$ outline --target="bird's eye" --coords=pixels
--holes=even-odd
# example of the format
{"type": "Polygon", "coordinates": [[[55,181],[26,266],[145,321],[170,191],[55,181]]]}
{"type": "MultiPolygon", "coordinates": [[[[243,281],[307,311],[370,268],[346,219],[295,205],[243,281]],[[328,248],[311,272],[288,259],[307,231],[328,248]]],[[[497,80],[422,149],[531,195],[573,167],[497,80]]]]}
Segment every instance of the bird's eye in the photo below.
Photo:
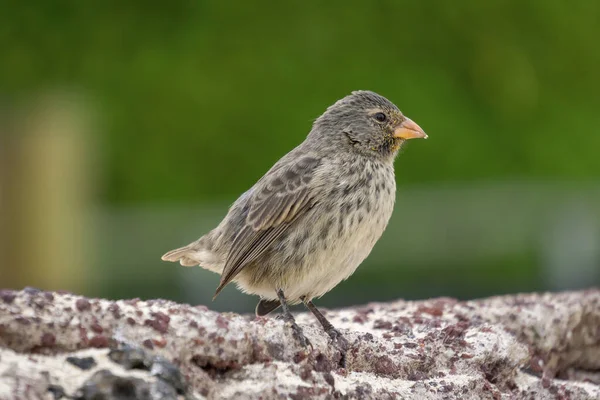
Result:
{"type": "Polygon", "coordinates": [[[377,112],[379,113],[374,114],[374,118],[379,122],[385,122],[387,120],[387,116],[383,113],[381,112],[377,112]]]}

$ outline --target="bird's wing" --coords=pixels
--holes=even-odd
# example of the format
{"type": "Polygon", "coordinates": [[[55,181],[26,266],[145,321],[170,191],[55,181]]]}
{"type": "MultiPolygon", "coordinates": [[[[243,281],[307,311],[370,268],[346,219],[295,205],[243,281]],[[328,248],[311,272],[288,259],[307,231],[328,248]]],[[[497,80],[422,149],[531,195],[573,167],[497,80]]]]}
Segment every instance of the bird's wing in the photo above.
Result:
{"type": "Polygon", "coordinates": [[[315,156],[305,155],[293,162],[273,169],[258,182],[248,203],[249,207],[244,227],[238,233],[233,243],[227,258],[215,296],[247,265],[254,261],[298,218],[314,205],[315,186],[313,180],[315,171],[320,164],[320,160],[315,156]]]}

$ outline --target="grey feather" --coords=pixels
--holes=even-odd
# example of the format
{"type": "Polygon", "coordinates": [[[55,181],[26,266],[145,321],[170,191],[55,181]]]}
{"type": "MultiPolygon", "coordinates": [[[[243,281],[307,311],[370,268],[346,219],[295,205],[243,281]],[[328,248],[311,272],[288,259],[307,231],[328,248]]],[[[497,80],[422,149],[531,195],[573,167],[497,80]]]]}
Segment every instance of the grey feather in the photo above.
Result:
{"type": "Polygon", "coordinates": [[[315,170],[320,164],[319,159],[311,156],[304,156],[299,158],[293,163],[284,167],[278,168],[266,175],[264,179],[258,182],[248,203],[249,209],[246,219],[246,223],[236,237],[231,248],[224,267],[220,283],[216,291],[215,296],[246,266],[254,261],[297,219],[301,219],[303,213],[312,206],[311,200],[316,193],[315,187],[311,186],[312,177],[315,170]]]}
{"type": "Polygon", "coordinates": [[[281,305],[279,300],[269,300],[261,299],[257,305],[255,311],[256,316],[264,316],[268,314],[276,309],[281,305]]]}

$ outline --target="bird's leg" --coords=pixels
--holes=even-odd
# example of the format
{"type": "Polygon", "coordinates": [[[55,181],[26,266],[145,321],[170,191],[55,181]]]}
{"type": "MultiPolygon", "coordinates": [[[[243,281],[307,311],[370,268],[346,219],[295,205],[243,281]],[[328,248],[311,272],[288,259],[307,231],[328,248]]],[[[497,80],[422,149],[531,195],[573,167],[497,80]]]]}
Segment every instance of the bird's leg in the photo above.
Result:
{"type": "Polygon", "coordinates": [[[310,341],[306,338],[304,334],[302,329],[297,324],[290,310],[286,300],[282,289],[278,289],[277,294],[281,303],[283,319],[290,324],[293,331],[293,335],[303,347],[307,347],[311,345],[310,341]]]}
{"type": "Polygon", "coordinates": [[[334,327],[312,302],[312,301],[303,296],[301,299],[305,305],[313,314],[322,326],[325,331],[330,337],[332,340],[338,347],[342,355],[341,365],[343,366],[345,363],[345,355],[348,348],[348,342],[340,332],[336,329],[334,327]]]}

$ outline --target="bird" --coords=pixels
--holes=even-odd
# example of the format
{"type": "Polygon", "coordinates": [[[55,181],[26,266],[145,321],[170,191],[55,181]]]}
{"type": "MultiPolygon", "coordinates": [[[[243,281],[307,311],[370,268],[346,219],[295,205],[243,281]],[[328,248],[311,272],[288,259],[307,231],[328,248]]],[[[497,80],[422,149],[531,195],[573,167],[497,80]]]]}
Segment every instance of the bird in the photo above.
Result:
{"type": "Polygon", "coordinates": [[[260,297],[254,313],[263,317],[281,306],[283,319],[290,324],[295,338],[304,346],[311,345],[296,322],[288,306],[302,303],[312,312],[330,338],[344,350],[348,347],[345,338],[314,305],[313,299],[319,298],[352,275],[367,256],[383,233],[392,214],[396,195],[394,160],[407,140],[428,137],[422,128],[406,116],[391,101],[372,91],[358,90],[338,100],[316,119],[304,141],[280,159],[248,190],[233,203],[219,225],[192,243],[162,255],[163,261],[178,262],[184,266],[198,266],[221,275],[215,298],[230,282],[235,282],[241,291],[260,297]]]}

